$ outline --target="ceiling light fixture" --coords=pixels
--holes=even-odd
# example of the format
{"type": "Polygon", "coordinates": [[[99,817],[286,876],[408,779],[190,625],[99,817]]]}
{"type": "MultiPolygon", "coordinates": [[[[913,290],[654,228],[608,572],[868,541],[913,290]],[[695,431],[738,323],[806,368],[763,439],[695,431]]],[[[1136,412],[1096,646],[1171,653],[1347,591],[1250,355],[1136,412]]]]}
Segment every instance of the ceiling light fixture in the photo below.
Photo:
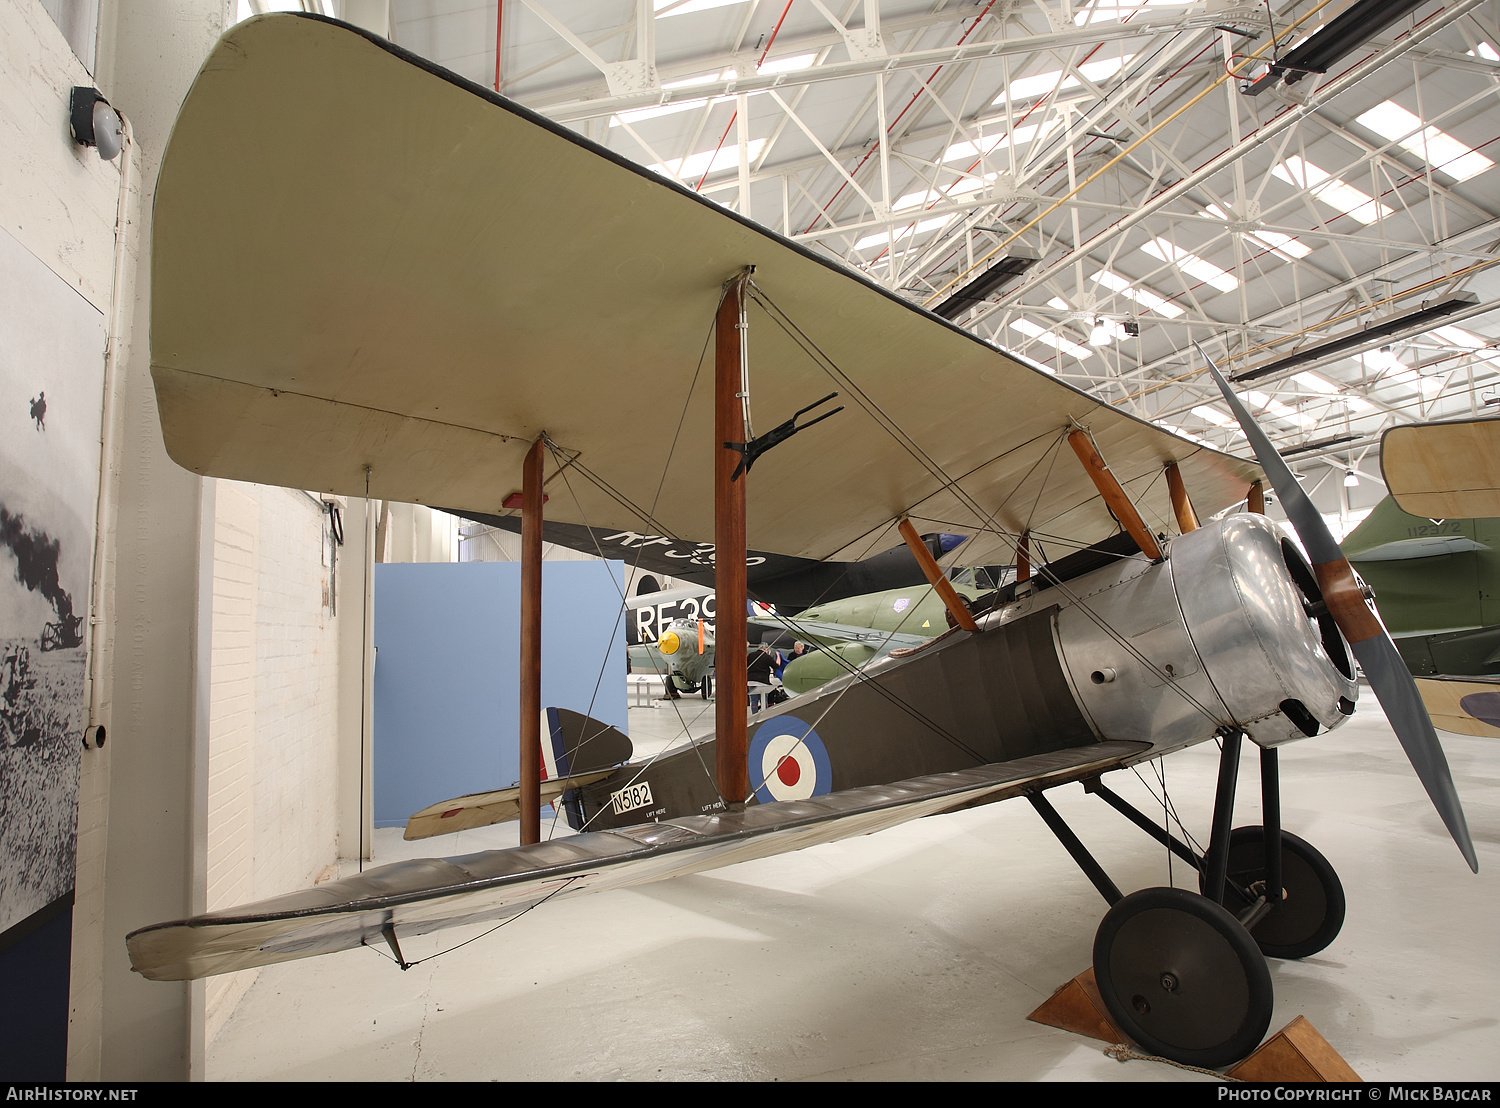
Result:
{"type": "Polygon", "coordinates": [[[1373,349],[1380,341],[1405,337],[1408,332],[1425,333],[1430,330],[1430,321],[1476,305],[1479,297],[1466,291],[1432,304],[1424,304],[1416,310],[1373,323],[1366,327],[1309,347],[1236,375],[1231,379],[1237,382],[1257,379],[1297,366],[1307,365],[1341,354],[1352,356],[1356,351],[1373,349]]]}
{"type": "Polygon", "coordinates": [[[934,313],[951,321],[966,310],[987,299],[1005,284],[1017,278],[1040,260],[1040,255],[1028,248],[1013,246],[1008,252],[982,273],[932,309],[934,313]]]}
{"type": "Polygon", "coordinates": [[[1113,333],[1111,328],[1107,326],[1102,318],[1096,318],[1088,339],[1089,345],[1096,347],[1106,346],[1113,341],[1113,333]]]}
{"type": "Polygon", "coordinates": [[[1346,488],[1356,487],[1361,483],[1358,476],[1352,469],[1346,471],[1343,483],[1346,488]]]}
{"type": "Polygon", "coordinates": [[[1261,77],[1240,86],[1243,93],[1254,96],[1268,89],[1283,77],[1289,86],[1311,73],[1326,73],[1332,65],[1409,12],[1420,6],[1423,0],[1356,0],[1349,7],[1290,51],[1272,63],[1261,77]]]}

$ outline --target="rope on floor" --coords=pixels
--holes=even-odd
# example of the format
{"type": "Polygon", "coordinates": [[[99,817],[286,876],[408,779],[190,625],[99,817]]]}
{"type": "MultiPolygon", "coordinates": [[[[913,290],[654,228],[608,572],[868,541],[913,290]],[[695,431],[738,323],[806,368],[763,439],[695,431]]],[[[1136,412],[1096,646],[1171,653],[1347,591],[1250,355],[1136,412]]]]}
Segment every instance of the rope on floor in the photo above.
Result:
{"type": "Polygon", "coordinates": [[[1122,1063],[1132,1060],[1145,1060],[1163,1063],[1184,1070],[1214,1077],[1226,1082],[1240,1082],[1239,1078],[1234,1078],[1215,1070],[1183,1064],[1164,1057],[1139,1053],[1126,1044],[1114,1044],[1104,1048],[1104,1054],[1122,1063]]]}

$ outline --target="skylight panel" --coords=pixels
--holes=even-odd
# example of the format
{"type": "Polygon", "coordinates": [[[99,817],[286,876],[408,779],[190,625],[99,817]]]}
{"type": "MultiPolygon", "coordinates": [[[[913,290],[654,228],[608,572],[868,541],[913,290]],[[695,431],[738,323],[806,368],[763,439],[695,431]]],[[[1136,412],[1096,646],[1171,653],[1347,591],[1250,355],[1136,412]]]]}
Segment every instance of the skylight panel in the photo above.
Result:
{"type": "Polygon", "coordinates": [[[609,127],[617,127],[625,123],[633,124],[644,120],[678,113],[701,107],[709,102],[706,98],[671,102],[661,105],[627,111],[611,116],[609,122],[609,127]]]}
{"type": "MultiPolygon", "coordinates": [[[[1015,79],[992,103],[999,104],[1007,101],[1026,100],[1052,92],[1054,88],[1059,91],[1081,87],[1081,81],[1071,73],[1064,77],[1062,69],[1015,79]]],[[[1082,77],[1094,83],[1107,79],[1120,71],[1133,58],[1134,54],[1121,57],[1085,63],[1075,68],[1082,77]]]]}
{"type": "Polygon", "coordinates": [[[1437,376],[1422,376],[1416,369],[1407,367],[1396,361],[1393,368],[1384,373],[1379,382],[1380,386],[1397,385],[1417,387],[1425,397],[1430,398],[1442,390],[1442,379],[1437,376]]]}
{"type": "MultiPolygon", "coordinates": [[[[738,168],[739,162],[738,146],[728,146],[715,151],[705,151],[663,164],[652,164],[649,169],[662,175],[682,179],[696,179],[704,175],[738,168]]],[[[748,159],[752,161],[759,155],[767,140],[763,138],[750,141],[747,145],[748,159]]]]}
{"type": "Polygon", "coordinates": [[[1048,306],[1064,311],[1069,310],[1069,305],[1060,297],[1054,296],[1047,301],[1048,306]]]}
{"type": "Polygon", "coordinates": [[[1153,238],[1140,248],[1154,257],[1175,265],[1181,270],[1209,284],[1222,292],[1232,291],[1238,287],[1238,279],[1217,266],[1189,252],[1178,248],[1164,238],[1153,238]]]}
{"type": "Polygon", "coordinates": [[[1055,88],[1060,90],[1078,86],[1079,82],[1073,77],[1062,78],[1062,71],[1058,70],[1019,78],[1011,82],[1006,92],[1002,92],[992,103],[997,104],[1004,103],[1008,100],[1024,100],[1050,93],[1055,88]]]}
{"type": "Polygon", "coordinates": [[[1010,327],[1027,336],[1052,346],[1060,352],[1081,360],[1092,355],[1093,351],[1070,341],[1054,332],[1045,329],[1026,319],[1016,319],[1011,322],[1010,327]]]}
{"type": "Polygon", "coordinates": [[[1136,3],[1120,3],[1116,0],[1100,0],[1095,5],[1076,12],[1073,17],[1075,25],[1080,26],[1095,23],[1120,20],[1143,8],[1178,7],[1186,6],[1188,0],[1140,0],[1136,3]]]}
{"type": "Polygon", "coordinates": [[[748,2],[748,0],[653,0],[653,9],[657,18],[664,18],[696,12],[748,2]]]}
{"type": "Polygon", "coordinates": [[[1162,420],[1155,420],[1156,425],[1178,436],[1206,447],[1213,448],[1213,444],[1199,435],[1162,420]]]}
{"type": "MultiPolygon", "coordinates": [[[[908,225],[894,232],[895,241],[900,242],[908,236],[914,237],[919,236],[942,226],[950,221],[953,216],[943,215],[920,221],[913,225],[908,225]]],[[[856,242],[854,250],[864,250],[872,247],[887,245],[891,239],[886,231],[880,231],[856,242]]]]}
{"type": "MultiPolygon", "coordinates": [[[[957,160],[973,160],[991,152],[1007,140],[1007,135],[1003,133],[996,136],[987,136],[977,140],[965,140],[950,145],[943,154],[941,161],[945,162],[957,160]]],[[[1040,131],[1050,132],[1055,129],[1056,124],[1053,120],[1044,127],[1029,124],[1014,128],[1011,133],[1013,145],[1017,147],[1023,146],[1034,140],[1040,131]]]]}
{"type": "Polygon", "coordinates": [[[1314,198],[1367,225],[1393,214],[1393,209],[1376,201],[1366,193],[1329,174],[1315,165],[1293,154],[1283,162],[1273,167],[1273,175],[1295,187],[1308,190],[1314,198]]]}
{"type": "Polygon", "coordinates": [[[662,87],[668,90],[692,87],[735,79],[737,75],[737,70],[731,67],[722,71],[715,71],[664,83],[662,87]]]}
{"type": "Polygon", "coordinates": [[[1209,405],[1201,405],[1191,409],[1193,414],[1206,421],[1220,427],[1237,425],[1237,421],[1232,417],[1209,405]]]}
{"type": "Polygon", "coordinates": [[[906,209],[935,202],[943,198],[940,192],[928,190],[920,192],[905,194],[892,203],[892,211],[902,211],[906,209]]]}
{"type": "MultiPolygon", "coordinates": [[[[665,104],[622,112],[610,117],[609,126],[613,128],[626,123],[632,124],[649,119],[678,113],[698,108],[725,98],[700,98],[671,102],[665,104]]],[[[662,87],[666,90],[675,90],[734,80],[738,74],[734,67],[664,83],[662,87]]],[[[760,94],[751,91],[751,96],[760,94]]]]}
{"type": "Polygon", "coordinates": [[[1260,409],[1276,418],[1297,424],[1305,429],[1314,426],[1318,421],[1314,418],[1306,415],[1272,398],[1266,393],[1250,390],[1243,395],[1260,409]]]}
{"type": "MultiPolygon", "coordinates": [[[[954,143],[945,150],[940,160],[944,162],[965,159],[976,159],[991,152],[1005,140],[1005,134],[984,137],[977,140],[966,140],[954,143]]],[[[1019,132],[1025,128],[1017,128],[1019,145],[1019,132]]],[[[1031,128],[1034,134],[1035,128],[1031,128]]]]}
{"type": "Polygon", "coordinates": [[[1357,122],[1432,165],[1434,169],[1459,181],[1465,181],[1491,168],[1493,161],[1434,126],[1423,127],[1421,119],[1389,99],[1357,117],[1357,122]]]}
{"type": "Polygon", "coordinates": [[[945,188],[905,194],[892,203],[892,211],[901,211],[914,207],[935,203],[945,198],[960,197],[981,190],[996,179],[997,174],[991,173],[982,177],[976,176],[964,177],[945,188]]]}
{"type": "Polygon", "coordinates": [[[1248,237],[1275,253],[1295,259],[1305,257],[1311,253],[1311,248],[1289,235],[1264,229],[1248,232],[1248,237]]]}
{"type": "Polygon", "coordinates": [[[770,59],[758,66],[758,73],[765,75],[772,75],[785,72],[799,71],[811,67],[816,59],[816,53],[803,54],[770,59]]]}
{"type": "Polygon", "coordinates": [[[1078,72],[1086,79],[1092,82],[1097,83],[1117,73],[1127,65],[1133,58],[1134,54],[1128,54],[1120,57],[1089,62],[1077,67],[1078,72]]]}
{"type": "Polygon", "coordinates": [[[1361,412],[1373,410],[1373,405],[1361,398],[1341,393],[1338,385],[1317,373],[1309,372],[1295,374],[1292,380],[1307,390],[1318,393],[1332,401],[1341,403],[1350,410],[1361,412]]]}
{"type": "Polygon", "coordinates": [[[1184,314],[1184,309],[1158,295],[1144,286],[1135,285],[1110,271],[1103,270],[1094,274],[1090,279],[1138,304],[1167,318],[1175,318],[1184,314]]]}
{"type": "Polygon", "coordinates": [[[1295,375],[1292,379],[1307,390],[1327,395],[1335,395],[1339,389],[1330,381],[1312,372],[1304,372],[1295,375]]]}
{"type": "Polygon", "coordinates": [[[1476,56],[1491,61],[1500,61],[1500,55],[1490,43],[1486,42],[1480,42],[1475,50],[1471,50],[1467,52],[1468,56],[1476,56]]]}
{"type": "Polygon", "coordinates": [[[1489,345],[1489,341],[1455,326],[1447,325],[1435,329],[1433,334],[1451,344],[1475,352],[1483,360],[1500,364],[1500,350],[1490,350],[1484,351],[1480,349],[1489,345]]]}
{"type": "Polygon", "coordinates": [[[1447,325],[1435,329],[1433,333],[1454,345],[1470,349],[1476,349],[1484,345],[1484,341],[1475,335],[1455,326],[1447,325]]]}

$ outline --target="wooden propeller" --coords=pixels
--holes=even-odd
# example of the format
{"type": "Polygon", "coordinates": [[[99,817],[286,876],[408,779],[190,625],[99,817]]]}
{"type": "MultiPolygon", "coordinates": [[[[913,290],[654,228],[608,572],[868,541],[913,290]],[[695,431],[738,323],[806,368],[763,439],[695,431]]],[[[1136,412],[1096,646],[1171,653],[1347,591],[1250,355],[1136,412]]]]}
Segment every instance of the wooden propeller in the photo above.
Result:
{"type": "Polygon", "coordinates": [[[1477,856],[1442,747],[1409,671],[1382,625],[1365,602],[1359,582],[1322,517],[1270,441],[1199,345],[1199,352],[1249,442],[1309,556],[1329,611],[1352,649],[1420,781],[1471,869],[1477,873],[1477,856]]]}

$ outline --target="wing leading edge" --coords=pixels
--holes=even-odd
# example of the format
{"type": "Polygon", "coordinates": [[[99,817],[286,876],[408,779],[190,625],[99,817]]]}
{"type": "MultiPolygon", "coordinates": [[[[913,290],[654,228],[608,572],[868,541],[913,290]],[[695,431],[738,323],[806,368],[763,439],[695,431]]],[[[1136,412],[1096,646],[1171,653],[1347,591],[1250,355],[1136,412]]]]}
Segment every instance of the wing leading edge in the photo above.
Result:
{"type": "Polygon", "coordinates": [[[294,894],[138,930],[126,937],[133,969],[152,980],[186,980],[379,943],[389,926],[402,938],[456,926],[512,918],[547,899],[559,899],[693,873],[881,830],[921,817],[1013,797],[1115,769],[1145,754],[1150,744],[1114,741],[796,801],[747,807],[743,812],[698,816],[578,835],[534,845],[457,857],[398,862],[294,894]]]}

